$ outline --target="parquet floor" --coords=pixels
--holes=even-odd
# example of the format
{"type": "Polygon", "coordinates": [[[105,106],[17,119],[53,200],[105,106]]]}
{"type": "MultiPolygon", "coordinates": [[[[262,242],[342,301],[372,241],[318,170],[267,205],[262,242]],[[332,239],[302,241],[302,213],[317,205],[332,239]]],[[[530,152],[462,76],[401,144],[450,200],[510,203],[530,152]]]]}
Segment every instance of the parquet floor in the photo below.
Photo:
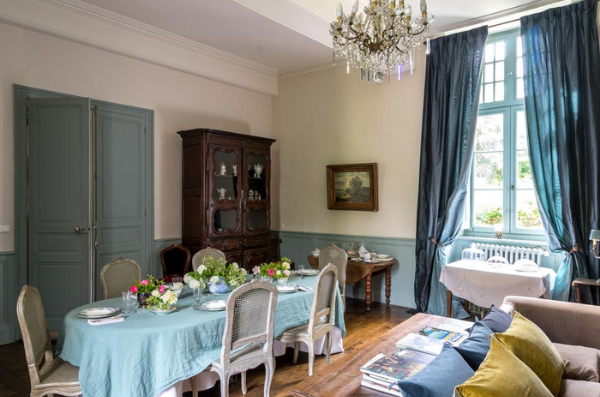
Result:
{"type": "MultiPolygon", "coordinates": [[[[359,349],[369,341],[374,340],[387,331],[410,317],[406,308],[397,306],[389,306],[379,303],[373,303],[371,312],[367,315],[364,309],[364,301],[348,299],[345,317],[347,334],[344,340],[344,349],[349,352],[359,349]]],[[[30,391],[29,380],[22,343],[18,342],[0,347],[0,397],[28,397],[30,391]]],[[[289,348],[285,356],[277,357],[276,369],[271,390],[271,396],[283,397],[289,395],[289,391],[295,384],[308,377],[307,360],[307,353],[300,353],[299,362],[296,366],[292,362],[293,351],[289,348]]],[[[256,397],[263,396],[264,370],[262,366],[248,373],[248,392],[245,397],[256,397]]],[[[324,356],[317,356],[314,369],[315,373],[319,371],[328,371],[324,356]]],[[[243,397],[239,382],[230,386],[230,397],[243,397]]],[[[214,388],[200,393],[202,397],[216,397],[220,395],[218,385],[214,388]]],[[[332,356],[332,361],[344,360],[344,352],[332,356]]],[[[190,397],[192,393],[185,393],[190,397]]]]}

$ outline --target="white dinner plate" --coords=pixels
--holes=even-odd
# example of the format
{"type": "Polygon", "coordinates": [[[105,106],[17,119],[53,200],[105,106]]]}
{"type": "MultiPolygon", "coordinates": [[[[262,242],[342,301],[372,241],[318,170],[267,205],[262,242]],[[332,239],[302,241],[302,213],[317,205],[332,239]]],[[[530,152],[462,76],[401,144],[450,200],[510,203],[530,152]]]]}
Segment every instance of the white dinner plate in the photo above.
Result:
{"type": "Polygon", "coordinates": [[[276,287],[279,293],[294,293],[298,291],[298,287],[294,285],[277,285],[276,287]]]}
{"type": "Polygon", "coordinates": [[[305,276],[315,276],[319,274],[319,270],[315,269],[305,269],[299,273],[305,276]]]}
{"type": "Polygon", "coordinates": [[[221,311],[226,309],[226,300],[212,300],[214,301],[209,301],[204,303],[200,306],[201,310],[212,311],[221,311]]]}
{"type": "Polygon", "coordinates": [[[90,319],[95,319],[108,317],[114,315],[119,310],[118,308],[104,307],[97,307],[91,308],[81,310],[77,315],[80,317],[90,319]]]}
{"type": "Polygon", "coordinates": [[[160,310],[152,308],[148,310],[154,313],[155,314],[159,315],[163,315],[171,313],[175,311],[177,309],[174,307],[170,308],[172,309],[166,310],[160,310]]]}
{"type": "Polygon", "coordinates": [[[383,261],[376,259],[371,259],[369,260],[364,260],[365,263],[379,263],[383,261]]]}
{"type": "Polygon", "coordinates": [[[380,259],[386,260],[391,258],[391,256],[389,255],[383,254],[379,254],[378,253],[377,258],[380,259]]]}
{"type": "Polygon", "coordinates": [[[351,261],[358,262],[362,262],[363,260],[363,258],[351,258],[351,261]]]}

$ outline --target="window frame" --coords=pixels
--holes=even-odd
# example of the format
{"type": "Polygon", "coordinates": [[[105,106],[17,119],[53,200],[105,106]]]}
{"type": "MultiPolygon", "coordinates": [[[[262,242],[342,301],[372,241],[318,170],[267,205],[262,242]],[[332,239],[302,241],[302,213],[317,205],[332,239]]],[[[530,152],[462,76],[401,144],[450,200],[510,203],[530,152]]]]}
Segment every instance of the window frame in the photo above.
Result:
{"type": "MultiPolygon", "coordinates": [[[[544,236],[543,228],[530,228],[518,227],[517,206],[517,159],[517,113],[525,110],[524,98],[516,98],[517,90],[517,40],[520,36],[520,29],[491,34],[486,41],[486,46],[501,41],[505,41],[504,76],[504,101],[487,103],[479,102],[478,118],[485,115],[504,114],[503,161],[503,236],[510,239],[523,240],[543,240],[544,236]]],[[[468,189],[467,207],[464,232],[464,236],[495,237],[495,231],[493,226],[483,226],[475,224],[474,195],[475,190],[485,190],[483,189],[475,189],[475,155],[471,167],[470,183],[468,189]]],[[[484,78],[482,69],[482,78],[480,98],[484,97],[484,78]]],[[[484,62],[481,69],[486,68],[484,62]]]]}

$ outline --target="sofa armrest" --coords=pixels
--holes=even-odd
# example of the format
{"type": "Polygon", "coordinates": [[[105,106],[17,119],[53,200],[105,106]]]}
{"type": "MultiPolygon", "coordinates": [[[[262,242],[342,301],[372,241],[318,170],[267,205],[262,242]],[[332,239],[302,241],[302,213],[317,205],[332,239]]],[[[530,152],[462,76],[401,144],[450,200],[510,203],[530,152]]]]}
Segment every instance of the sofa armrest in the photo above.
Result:
{"type": "Polygon", "coordinates": [[[540,327],[553,343],[576,345],[600,349],[600,307],[598,306],[535,298],[508,296],[504,300],[501,308],[509,313],[517,311],[540,327]]]}

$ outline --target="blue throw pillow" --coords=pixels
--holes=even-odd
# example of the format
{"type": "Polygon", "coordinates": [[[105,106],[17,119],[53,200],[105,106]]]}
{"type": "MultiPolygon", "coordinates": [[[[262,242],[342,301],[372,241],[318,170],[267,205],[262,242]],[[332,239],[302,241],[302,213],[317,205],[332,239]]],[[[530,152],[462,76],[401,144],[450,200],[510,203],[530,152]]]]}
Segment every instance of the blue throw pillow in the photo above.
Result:
{"type": "Polygon", "coordinates": [[[406,397],[453,397],[455,387],[465,382],[474,375],[474,371],[463,358],[450,344],[446,343],[441,352],[433,361],[422,370],[412,377],[398,382],[399,387],[406,397]]]}
{"type": "Polygon", "coordinates": [[[490,337],[494,332],[481,321],[477,320],[471,330],[469,336],[459,346],[455,346],[455,350],[459,353],[470,366],[476,372],[488,353],[490,348],[490,337]]]}
{"type": "Polygon", "coordinates": [[[492,305],[490,312],[480,321],[483,323],[491,330],[496,333],[502,333],[506,331],[510,326],[512,322],[512,318],[509,314],[502,310],[492,305]]]}

